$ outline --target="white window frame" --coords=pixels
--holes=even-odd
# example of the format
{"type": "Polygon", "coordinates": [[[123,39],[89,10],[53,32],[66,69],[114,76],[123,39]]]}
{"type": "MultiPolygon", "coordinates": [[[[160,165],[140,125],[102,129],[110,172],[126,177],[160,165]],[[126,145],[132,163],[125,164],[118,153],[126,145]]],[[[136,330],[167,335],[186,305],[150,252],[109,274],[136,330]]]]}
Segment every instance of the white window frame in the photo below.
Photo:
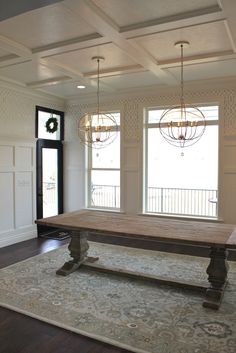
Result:
{"type": "Polygon", "coordinates": [[[112,114],[119,114],[120,116],[120,123],[118,124],[118,128],[117,130],[120,134],[120,168],[93,168],[92,165],[92,154],[93,148],[91,147],[86,146],[86,153],[85,155],[87,167],[86,180],[86,207],[89,209],[96,209],[108,211],[115,211],[119,212],[121,209],[121,113],[118,109],[113,111],[108,111],[105,113],[112,114]],[[92,205],[91,190],[91,179],[92,171],[119,171],[120,175],[120,199],[119,201],[120,207],[107,207],[92,205]]]}
{"type": "MultiPolygon", "coordinates": [[[[144,117],[143,140],[143,168],[142,203],[142,214],[155,216],[156,215],[163,217],[185,218],[190,219],[203,219],[207,220],[207,217],[201,217],[192,215],[190,216],[178,214],[164,213],[151,213],[147,210],[148,202],[148,194],[147,190],[148,186],[148,129],[153,128],[159,128],[159,123],[149,123],[148,121],[149,115],[149,111],[154,110],[165,110],[171,107],[163,106],[156,106],[152,107],[144,107],[144,117]]],[[[209,218],[217,220],[221,219],[219,215],[220,206],[220,188],[219,184],[220,176],[220,134],[221,136],[220,129],[220,118],[219,120],[220,112],[220,106],[219,102],[212,102],[214,103],[194,104],[194,106],[199,107],[205,107],[218,106],[218,119],[214,120],[206,120],[206,127],[212,125],[217,125],[218,127],[218,172],[217,170],[218,176],[218,183],[217,187],[218,193],[218,199],[217,214],[215,218],[209,218]]],[[[177,147],[172,146],[176,149],[177,147]]]]}

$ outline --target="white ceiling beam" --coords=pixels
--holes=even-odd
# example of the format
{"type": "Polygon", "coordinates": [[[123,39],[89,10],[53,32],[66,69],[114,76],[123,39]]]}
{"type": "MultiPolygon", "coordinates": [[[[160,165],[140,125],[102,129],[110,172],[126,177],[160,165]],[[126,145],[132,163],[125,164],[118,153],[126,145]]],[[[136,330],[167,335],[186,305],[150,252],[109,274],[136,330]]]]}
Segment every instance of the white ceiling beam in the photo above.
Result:
{"type": "Polygon", "coordinates": [[[56,70],[62,74],[69,76],[72,78],[83,79],[83,73],[78,70],[73,69],[67,65],[63,64],[59,62],[53,58],[41,58],[43,59],[38,59],[40,60],[40,64],[42,65],[53,69],[56,70]]]}
{"type": "MultiPolygon", "coordinates": [[[[146,71],[141,65],[137,64],[138,65],[134,65],[119,67],[117,67],[109,69],[101,69],[100,72],[100,77],[109,77],[118,76],[131,73],[134,73],[146,71]]],[[[84,74],[84,77],[96,78],[97,76],[97,71],[92,71],[84,74]]]]}
{"type": "Polygon", "coordinates": [[[196,25],[210,23],[224,20],[225,16],[224,14],[219,6],[214,6],[206,8],[179,14],[148,21],[126,26],[121,27],[121,32],[125,38],[129,38],[129,39],[151,34],[156,33],[169,31],[187,27],[196,26],[196,25]]]}
{"type": "Polygon", "coordinates": [[[21,44],[17,42],[2,35],[0,35],[0,48],[12,54],[14,54],[22,58],[28,58],[32,56],[32,51],[28,48],[21,44]]]}
{"type": "Polygon", "coordinates": [[[222,7],[222,9],[227,19],[225,22],[226,28],[234,51],[236,54],[236,23],[235,19],[236,11],[236,1],[234,0],[218,0],[222,7]]]}
{"type": "Polygon", "coordinates": [[[40,81],[32,82],[26,84],[27,87],[34,88],[39,88],[43,87],[48,86],[59,84],[66,81],[71,80],[71,78],[67,76],[59,76],[61,77],[57,77],[40,81]]]}
{"type": "MultiPolygon", "coordinates": [[[[1,68],[22,63],[29,61],[33,61],[40,65],[48,67],[56,71],[64,76],[68,76],[72,79],[76,79],[85,85],[89,85],[96,86],[96,81],[92,79],[86,78],[84,76],[79,70],[75,70],[68,66],[60,63],[52,58],[46,57],[48,58],[41,57],[41,55],[49,54],[50,50],[52,54],[53,50],[58,53],[62,52],[64,48],[62,44],[62,48],[54,44],[54,48],[42,50],[42,53],[38,50],[34,50],[34,53],[28,48],[4,36],[0,35],[0,48],[10,53],[0,58],[0,66],[1,68]]],[[[88,46],[95,45],[95,36],[90,36],[89,38],[82,37],[76,42],[72,44],[66,43],[64,41],[64,46],[67,46],[68,51],[70,45],[76,45],[78,50],[78,45],[88,46]],[[84,41],[80,40],[83,38],[84,41]]],[[[105,90],[114,90],[109,86],[105,84],[101,83],[101,87],[105,90]]],[[[96,44],[100,37],[104,42],[108,42],[98,34],[96,34],[97,39],[96,44]]],[[[33,84],[34,85],[38,84],[35,81],[33,84]]],[[[39,85],[41,85],[41,81],[39,81],[39,85]]],[[[52,82],[53,85],[53,79],[52,82]]]]}
{"type": "Polygon", "coordinates": [[[129,56],[138,64],[142,65],[146,69],[152,72],[158,79],[164,83],[172,84],[177,82],[174,77],[158,67],[157,60],[148,53],[143,49],[139,47],[136,43],[131,43],[124,38],[120,31],[119,27],[112,21],[110,17],[106,15],[103,11],[90,0],[79,1],[71,0],[66,0],[63,4],[71,10],[71,11],[76,12],[89,24],[99,33],[106,38],[111,41],[122,50],[129,56]]]}
{"type": "MultiPolygon", "coordinates": [[[[53,69],[56,70],[62,74],[70,77],[71,79],[78,80],[81,84],[88,85],[95,87],[97,87],[97,81],[94,79],[86,77],[83,73],[78,70],[72,68],[67,65],[63,64],[52,58],[43,58],[45,59],[40,59],[40,63],[45,66],[53,69]]],[[[109,90],[110,91],[116,91],[110,85],[104,84],[102,81],[100,84],[101,89],[105,90],[105,91],[109,90]]]]}
{"type": "MultiPolygon", "coordinates": [[[[185,57],[184,58],[184,64],[185,66],[198,64],[214,62],[236,59],[236,54],[232,51],[223,51],[221,52],[217,52],[209,54],[204,54],[185,57]]],[[[174,58],[176,59],[164,60],[159,62],[160,66],[166,69],[172,67],[180,66],[180,61],[179,57],[178,59],[174,58]]]]}
{"type": "Polygon", "coordinates": [[[23,59],[14,54],[11,54],[7,55],[0,57],[0,68],[8,67],[9,66],[22,63],[27,61],[31,61],[31,59],[25,60],[23,57],[23,59]]]}
{"type": "Polygon", "coordinates": [[[36,48],[35,47],[32,51],[33,55],[39,57],[49,57],[51,56],[63,54],[75,51],[92,47],[103,44],[107,44],[109,43],[106,38],[102,37],[99,33],[94,33],[92,34],[76,38],[73,38],[65,41],[53,43],[48,45],[36,48]]]}

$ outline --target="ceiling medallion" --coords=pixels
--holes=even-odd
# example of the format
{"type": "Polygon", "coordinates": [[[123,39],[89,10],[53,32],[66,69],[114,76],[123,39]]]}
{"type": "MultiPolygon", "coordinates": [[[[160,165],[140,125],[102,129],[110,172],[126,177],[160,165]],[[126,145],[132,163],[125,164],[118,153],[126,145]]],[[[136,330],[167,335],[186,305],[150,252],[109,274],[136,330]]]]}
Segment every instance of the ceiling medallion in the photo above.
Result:
{"type": "Polygon", "coordinates": [[[78,126],[78,134],[81,142],[89,147],[98,149],[103,148],[112,143],[115,139],[117,135],[118,129],[115,117],[109,113],[100,111],[100,98],[99,94],[100,86],[100,62],[104,61],[104,57],[96,56],[91,59],[97,62],[97,108],[95,112],[87,113],[82,116],[79,121],[78,126]]]}
{"type": "MultiPolygon", "coordinates": [[[[194,106],[185,103],[184,98],[184,90],[183,67],[183,49],[189,46],[189,42],[185,41],[181,41],[176,43],[175,42],[175,47],[180,48],[181,52],[181,86],[180,105],[172,107],[164,111],[160,119],[159,124],[159,129],[161,134],[166,141],[172,145],[182,148],[190,146],[194,144],[201,138],[204,133],[206,125],[205,117],[201,110],[194,106]]],[[[183,155],[183,152],[180,154],[183,155]]]]}

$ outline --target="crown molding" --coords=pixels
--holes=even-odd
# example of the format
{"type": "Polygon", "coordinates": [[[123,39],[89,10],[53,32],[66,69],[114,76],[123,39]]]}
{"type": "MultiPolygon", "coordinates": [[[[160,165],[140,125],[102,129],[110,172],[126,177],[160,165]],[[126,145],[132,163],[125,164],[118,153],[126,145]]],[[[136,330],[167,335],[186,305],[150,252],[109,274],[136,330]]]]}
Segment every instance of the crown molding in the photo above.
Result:
{"type": "Polygon", "coordinates": [[[65,99],[63,98],[54,96],[47,93],[42,92],[38,92],[30,88],[29,88],[22,84],[17,83],[12,80],[10,80],[0,77],[0,87],[12,90],[18,93],[26,96],[29,97],[43,100],[49,103],[57,104],[59,106],[64,108],[65,104],[65,99]]]}
{"type": "MultiPolygon", "coordinates": [[[[133,89],[127,89],[109,93],[101,92],[100,97],[101,102],[110,101],[108,100],[133,99],[142,96],[143,98],[152,95],[164,95],[175,94],[179,92],[179,85],[172,86],[160,85],[156,85],[154,86],[150,86],[140,87],[133,89]]],[[[185,82],[185,92],[193,92],[197,90],[205,91],[215,89],[236,89],[236,76],[227,78],[195,81],[185,82]]],[[[94,93],[81,96],[72,97],[66,100],[66,106],[75,105],[80,105],[92,103],[96,102],[96,96],[94,93]]]]}

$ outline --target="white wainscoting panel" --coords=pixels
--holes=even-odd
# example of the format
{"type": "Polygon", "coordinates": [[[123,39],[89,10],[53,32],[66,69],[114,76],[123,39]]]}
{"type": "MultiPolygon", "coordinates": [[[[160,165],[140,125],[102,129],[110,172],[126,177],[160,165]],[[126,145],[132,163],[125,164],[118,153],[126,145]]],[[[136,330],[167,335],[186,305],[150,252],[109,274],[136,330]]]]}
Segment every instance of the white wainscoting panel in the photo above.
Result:
{"type": "Polygon", "coordinates": [[[124,181],[125,185],[125,194],[124,198],[125,204],[125,212],[131,214],[137,214],[140,212],[139,207],[140,201],[140,196],[138,186],[139,188],[139,176],[138,172],[133,171],[133,172],[130,171],[125,173],[124,181]]]}
{"type": "Polygon", "coordinates": [[[18,228],[32,224],[32,207],[33,203],[32,180],[32,172],[16,172],[15,175],[15,222],[16,228],[18,228]]]}
{"type": "Polygon", "coordinates": [[[236,144],[234,145],[225,145],[224,150],[224,168],[231,169],[233,168],[234,170],[236,167],[236,144]]]}
{"type": "Polygon", "coordinates": [[[14,229],[14,185],[14,174],[11,172],[0,172],[0,234],[5,231],[11,230],[14,229]]]}
{"type": "Polygon", "coordinates": [[[223,215],[224,219],[227,219],[227,223],[230,223],[235,224],[236,216],[235,199],[236,201],[236,192],[235,183],[236,171],[235,169],[235,173],[225,173],[224,180],[225,178],[224,197],[224,201],[225,207],[223,211],[224,213],[223,215]]]}
{"type": "Polygon", "coordinates": [[[25,171],[31,170],[32,166],[32,160],[33,162],[32,155],[32,147],[26,147],[16,146],[15,149],[15,166],[17,169],[18,170],[27,170],[25,171]]]}
{"type": "Polygon", "coordinates": [[[127,171],[139,171],[139,163],[140,159],[139,152],[139,145],[137,144],[131,144],[127,145],[128,144],[124,145],[124,170],[127,171]]]}
{"type": "Polygon", "coordinates": [[[0,144],[0,247],[12,244],[21,241],[29,239],[37,236],[36,227],[34,223],[35,213],[35,189],[34,191],[35,165],[34,158],[35,150],[34,143],[15,141],[1,141],[0,144]]]}
{"type": "Polygon", "coordinates": [[[6,167],[12,168],[14,163],[14,157],[13,150],[13,146],[0,146],[0,172],[1,170],[1,169],[5,171],[6,167]]]}

